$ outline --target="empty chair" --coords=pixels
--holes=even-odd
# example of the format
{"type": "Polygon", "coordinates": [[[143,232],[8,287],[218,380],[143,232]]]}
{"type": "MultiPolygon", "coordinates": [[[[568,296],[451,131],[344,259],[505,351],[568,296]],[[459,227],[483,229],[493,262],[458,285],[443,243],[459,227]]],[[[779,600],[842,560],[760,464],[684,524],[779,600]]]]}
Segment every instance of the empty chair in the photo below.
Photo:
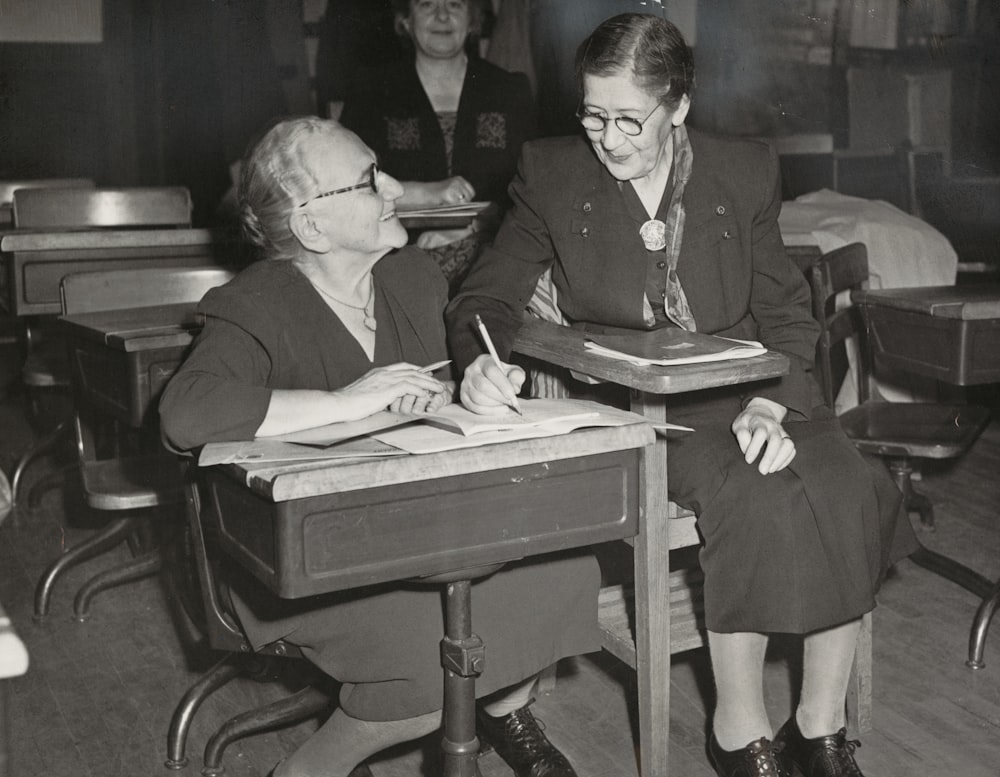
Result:
{"type": "MultiPolygon", "coordinates": [[[[95,228],[190,227],[192,205],[189,191],[182,187],[143,187],[108,189],[79,187],[49,188],[19,188],[12,193],[14,226],[20,230],[36,231],[87,230],[95,228]]],[[[69,374],[64,345],[46,317],[28,316],[23,319],[23,334],[25,358],[21,373],[34,416],[40,416],[38,405],[39,391],[47,389],[69,390],[69,374]]],[[[12,477],[13,499],[17,504],[20,484],[29,463],[59,440],[68,428],[68,422],[62,422],[44,436],[19,460],[12,477]]],[[[46,273],[62,273],[69,264],[77,258],[66,251],[66,264],[41,268],[46,273]]]]}
{"type": "MultiPolygon", "coordinates": [[[[74,616],[81,620],[87,617],[92,596],[109,587],[158,572],[161,560],[156,536],[161,527],[173,528],[177,521],[156,522],[157,513],[150,509],[174,506],[178,513],[183,500],[183,487],[177,460],[165,452],[159,442],[158,423],[154,417],[140,426],[126,426],[89,403],[83,385],[77,385],[74,420],[81,480],[86,503],[93,509],[115,512],[121,515],[91,537],[71,548],[54,560],[37,584],[35,595],[35,614],[39,619],[47,615],[55,581],[69,568],[128,540],[137,554],[129,563],[100,572],[79,590],[74,601],[74,616]]],[[[67,275],[62,282],[63,311],[68,315],[101,311],[158,306],[199,300],[208,289],[226,282],[233,274],[227,270],[202,268],[162,268],[142,270],[117,270],[67,275]]]]}
{"type": "Polygon", "coordinates": [[[869,274],[866,247],[861,243],[853,243],[827,253],[809,269],[814,314],[822,326],[817,348],[817,365],[826,401],[832,408],[836,391],[849,373],[846,342],[852,337],[856,339],[858,353],[856,373],[859,405],[840,415],[841,426],[860,451],[883,457],[904,498],[906,509],[919,514],[922,525],[930,529],[934,524],[933,507],[928,499],[914,489],[912,481],[914,459],[947,459],[962,455],[976,439],[988,421],[989,415],[985,409],[964,404],[888,402],[872,396],[872,353],[859,307],[849,302],[838,304],[844,293],[867,287],[869,274]]]}

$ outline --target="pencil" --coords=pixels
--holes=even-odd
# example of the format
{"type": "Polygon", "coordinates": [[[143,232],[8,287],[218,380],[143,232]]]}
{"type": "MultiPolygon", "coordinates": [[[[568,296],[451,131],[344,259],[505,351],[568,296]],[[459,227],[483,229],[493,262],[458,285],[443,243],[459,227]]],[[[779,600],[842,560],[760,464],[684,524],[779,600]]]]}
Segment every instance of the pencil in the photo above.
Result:
{"type": "MultiPolygon", "coordinates": [[[[478,312],[475,316],[475,321],[485,346],[494,362],[499,369],[506,374],[506,372],[500,359],[490,336],[478,312]]],[[[507,404],[510,408],[519,415],[523,414],[516,396],[511,396],[507,404]]]]}
{"type": "Polygon", "coordinates": [[[451,363],[450,358],[427,365],[419,369],[419,372],[426,374],[430,374],[451,363]]]}

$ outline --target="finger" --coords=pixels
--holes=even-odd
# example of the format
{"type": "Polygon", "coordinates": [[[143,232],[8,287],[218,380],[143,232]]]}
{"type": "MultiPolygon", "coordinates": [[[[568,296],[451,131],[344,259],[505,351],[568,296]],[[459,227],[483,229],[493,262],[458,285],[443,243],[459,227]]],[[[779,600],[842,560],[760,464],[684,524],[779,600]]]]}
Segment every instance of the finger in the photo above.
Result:
{"type": "Polygon", "coordinates": [[[760,454],[767,439],[767,433],[762,429],[758,428],[752,432],[750,441],[745,451],[745,460],[748,464],[754,462],[760,454]]]}
{"type": "Polygon", "coordinates": [[[760,463],[760,470],[762,474],[771,474],[779,471],[785,468],[794,456],[795,452],[794,442],[789,437],[782,437],[777,442],[771,441],[768,444],[768,449],[765,454],[760,463]]]}

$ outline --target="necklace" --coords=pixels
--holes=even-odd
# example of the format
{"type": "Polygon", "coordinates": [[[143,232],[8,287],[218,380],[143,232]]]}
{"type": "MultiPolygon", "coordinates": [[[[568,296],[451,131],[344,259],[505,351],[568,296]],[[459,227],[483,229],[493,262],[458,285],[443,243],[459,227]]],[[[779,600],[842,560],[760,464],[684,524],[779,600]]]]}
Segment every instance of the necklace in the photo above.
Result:
{"type": "Polygon", "coordinates": [[[368,300],[364,305],[358,306],[347,303],[334,296],[321,287],[314,283],[315,288],[324,296],[330,300],[344,307],[354,310],[360,311],[364,314],[363,325],[370,331],[375,332],[377,328],[377,322],[374,315],[374,284],[371,285],[368,300]]]}

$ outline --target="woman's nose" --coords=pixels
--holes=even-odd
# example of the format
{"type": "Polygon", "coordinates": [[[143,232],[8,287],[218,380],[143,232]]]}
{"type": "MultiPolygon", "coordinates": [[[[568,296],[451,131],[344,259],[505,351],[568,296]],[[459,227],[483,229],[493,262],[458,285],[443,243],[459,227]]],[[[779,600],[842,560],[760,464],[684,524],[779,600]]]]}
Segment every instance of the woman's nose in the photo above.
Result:
{"type": "Polygon", "coordinates": [[[613,120],[608,120],[601,135],[601,144],[605,149],[610,150],[620,147],[626,138],[625,134],[621,131],[613,120]]]}
{"type": "Polygon", "coordinates": [[[386,172],[379,171],[380,180],[379,181],[379,191],[384,200],[392,202],[402,196],[404,188],[400,182],[386,172]]]}

